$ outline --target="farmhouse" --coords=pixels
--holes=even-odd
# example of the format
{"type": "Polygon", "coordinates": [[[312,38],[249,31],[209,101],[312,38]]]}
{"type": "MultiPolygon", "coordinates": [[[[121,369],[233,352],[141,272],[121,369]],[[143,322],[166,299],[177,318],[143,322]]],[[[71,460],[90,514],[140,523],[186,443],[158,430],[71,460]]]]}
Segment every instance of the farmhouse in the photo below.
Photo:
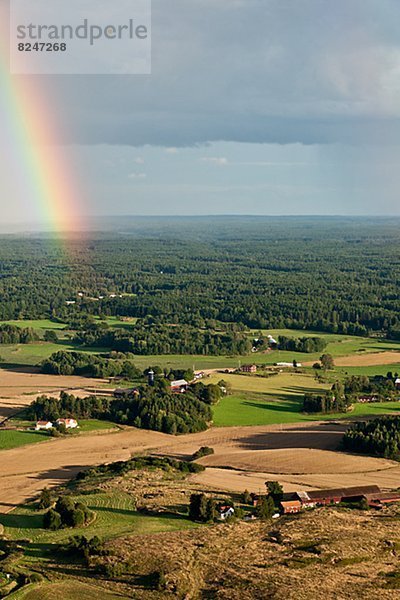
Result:
{"type": "Polygon", "coordinates": [[[281,510],[283,514],[292,514],[299,513],[302,509],[302,503],[298,500],[294,500],[290,501],[282,501],[280,504],[281,510]]]}
{"type": "Polygon", "coordinates": [[[78,427],[78,424],[76,420],[72,418],[68,418],[64,419],[65,418],[61,418],[56,421],[57,426],[58,425],[64,425],[66,429],[73,429],[78,427]]]}
{"type": "Polygon", "coordinates": [[[189,384],[186,380],[182,379],[180,380],[173,381],[170,383],[171,391],[174,393],[184,393],[186,392],[189,385],[189,384]]]}
{"type": "Polygon", "coordinates": [[[235,511],[233,507],[231,506],[224,505],[219,507],[218,512],[219,510],[219,519],[221,520],[225,520],[229,517],[233,516],[235,511]]]}
{"type": "Polygon", "coordinates": [[[48,430],[52,428],[53,427],[53,423],[49,421],[38,421],[36,424],[35,430],[48,430]]]}
{"type": "Polygon", "coordinates": [[[257,365],[253,364],[249,364],[247,365],[243,365],[240,370],[243,372],[250,373],[256,373],[257,371],[257,365]]]}
{"type": "Polygon", "coordinates": [[[396,389],[400,390],[400,378],[397,378],[395,381],[395,383],[396,389]]]}

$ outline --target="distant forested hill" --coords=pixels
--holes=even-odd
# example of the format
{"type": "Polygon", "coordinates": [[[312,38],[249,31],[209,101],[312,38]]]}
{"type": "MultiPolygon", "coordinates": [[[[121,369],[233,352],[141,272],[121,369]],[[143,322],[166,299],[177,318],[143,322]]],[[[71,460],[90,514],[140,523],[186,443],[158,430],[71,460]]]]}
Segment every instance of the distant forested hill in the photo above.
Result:
{"type": "Polygon", "coordinates": [[[0,319],[55,317],[69,321],[82,313],[127,316],[151,319],[156,323],[182,324],[212,328],[220,322],[240,323],[252,328],[308,328],[314,330],[364,335],[372,331],[383,331],[392,337],[400,337],[400,219],[278,218],[203,217],[199,218],[142,219],[126,220],[124,230],[117,219],[114,224],[122,233],[111,231],[91,236],[91,240],[69,242],[69,250],[65,254],[54,241],[38,236],[22,237],[0,236],[0,319]]]}

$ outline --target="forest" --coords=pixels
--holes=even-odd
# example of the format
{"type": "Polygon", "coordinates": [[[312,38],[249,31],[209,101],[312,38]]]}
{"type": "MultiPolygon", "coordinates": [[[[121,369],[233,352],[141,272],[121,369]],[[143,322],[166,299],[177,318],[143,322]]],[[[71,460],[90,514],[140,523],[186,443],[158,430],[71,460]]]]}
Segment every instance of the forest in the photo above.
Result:
{"type": "Polygon", "coordinates": [[[353,452],[374,455],[400,461],[400,417],[394,417],[388,416],[366,422],[356,423],[345,434],[343,440],[344,449],[353,452]]]}
{"type": "Polygon", "coordinates": [[[79,345],[113,349],[122,352],[127,352],[138,355],[179,354],[216,355],[231,354],[241,355],[249,353],[252,347],[251,339],[243,333],[234,331],[217,332],[208,329],[204,330],[188,325],[176,325],[144,324],[140,322],[132,326],[130,332],[123,329],[107,329],[101,328],[79,331],[75,334],[74,341],[79,345]]]}
{"type": "MultiPolygon", "coordinates": [[[[49,318],[69,322],[86,314],[105,317],[113,315],[150,319],[160,327],[160,352],[171,342],[164,339],[162,325],[180,325],[179,336],[187,331],[187,347],[196,352],[199,344],[207,343],[201,333],[194,339],[192,328],[213,330],[221,323],[259,329],[274,328],[311,329],[317,331],[361,335],[382,334],[392,338],[400,337],[400,300],[398,294],[400,278],[400,228],[396,219],[380,219],[378,227],[375,219],[313,218],[274,218],[217,217],[211,218],[136,221],[117,231],[93,234],[89,239],[71,239],[67,253],[53,240],[44,236],[2,236],[0,242],[1,294],[0,319],[49,318]]],[[[147,343],[155,348],[158,343],[143,326],[139,339],[144,353],[147,343]]],[[[208,342],[211,353],[217,341],[210,335],[208,342]]],[[[228,345],[244,343],[240,339],[227,341],[228,345]]]]}

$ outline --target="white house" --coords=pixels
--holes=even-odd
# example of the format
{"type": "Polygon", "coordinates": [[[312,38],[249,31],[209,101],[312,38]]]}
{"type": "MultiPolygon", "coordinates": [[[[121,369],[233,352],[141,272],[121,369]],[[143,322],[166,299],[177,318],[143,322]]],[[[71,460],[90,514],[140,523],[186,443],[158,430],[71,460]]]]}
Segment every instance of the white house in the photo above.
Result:
{"type": "Polygon", "coordinates": [[[40,430],[48,430],[52,428],[53,427],[53,423],[49,421],[37,421],[36,425],[35,430],[39,431],[40,430]]]}
{"type": "Polygon", "coordinates": [[[219,517],[221,520],[225,520],[229,517],[233,516],[235,511],[233,507],[229,506],[221,506],[219,510],[219,517]]]}
{"type": "Polygon", "coordinates": [[[67,419],[60,418],[62,419],[58,419],[56,422],[57,425],[64,425],[66,429],[73,429],[78,427],[78,424],[76,420],[71,418],[65,418],[67,419]]]}

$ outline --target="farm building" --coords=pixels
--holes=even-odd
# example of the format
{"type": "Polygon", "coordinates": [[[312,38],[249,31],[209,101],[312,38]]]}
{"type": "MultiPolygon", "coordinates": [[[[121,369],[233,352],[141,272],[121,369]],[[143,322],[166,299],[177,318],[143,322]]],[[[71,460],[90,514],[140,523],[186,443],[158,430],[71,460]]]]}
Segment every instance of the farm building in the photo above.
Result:
{"type": "Polygon", "coordinates": [[[40,430],[48,430],[52,428],[53,427],[53,423],[49,421],[39,421],[36,423],[35,430],[39,431],[40,430]]]}
{"type": "Polygon", "coordinates": [[[186,380],[182,379],[180,380],[173,381],[170,383],[171,391],[174,393],[184,393],[186,392],[189,385],[189,384],[186,380]]]}
{"type": "MultiPolygon", "coordinates": [[[[288,368],[293,367],[294,367],[294,363],[284,362],[277,362],[275,366],[288,368]]],[[[296,361],[296,367],[302,367],[302,364],[296,361]]]]}
{"type": "Polygon", "coordinates": [[[397,378],[395,381],[395,383],[396,389],[400,390],[400,378],[397,378]]]}
{"type": "Polygon", "coordinates": [[[78,427],[78,424],[76,420],[72,418],[61,418],[56,421],[57,426],[58,425],[64,425],[66,429],[74,429],[78,427]]]}
{"type": "Polygon", "coordinates": [[[400,502],[400,491],[396,492],[381,492],[378,494],[368,494],[364,497],[368,502],[368,503],[371,508],[381,508],[385,505],[400,502]]]}
{"type": "Polygon", "coordinates": [[[376,396],[372,395],[366,395],[359,397],[357,401],[360,403],[372,403],[380,401],[378,400],[380,399],[376,396]]]}
{"type": "Polygon", "coordinates": [[[293,500],[291,501],[282,501],[280,504],[281,509],[284,515],[285,514],[292,514],[299,513],[302,509],[302,503],[298,500],[293,500]]]}
{"type": "Polygon", "coordinates": [[[230,517],[234,515],[235,511],[233,507],[228,505],[222,505],[224,506],[220,506],[218,510],[219,514],[219,519],[221,520],[225,520],[230,517]]]}
{"type": "Polygon", "coordinates": [[[244,365],[239,369],[243,372],[250,373],[256,373],[257,371],[257,365],[253,364],[249,364],[248,365],[244,365]]]}
{"type": "Polygon", "coordinates": [[[377,485],[371,485],[369,486],[361,486],[345,488],[319,490],[306,492],[296,492],[295,496],[301,503],[304,508],[310,508],[318,506],[324,506],[332,504],[338,504],[343,501],[358,501],[371,495],[376,495],[377,497],[383,493],[377,485]]]}

